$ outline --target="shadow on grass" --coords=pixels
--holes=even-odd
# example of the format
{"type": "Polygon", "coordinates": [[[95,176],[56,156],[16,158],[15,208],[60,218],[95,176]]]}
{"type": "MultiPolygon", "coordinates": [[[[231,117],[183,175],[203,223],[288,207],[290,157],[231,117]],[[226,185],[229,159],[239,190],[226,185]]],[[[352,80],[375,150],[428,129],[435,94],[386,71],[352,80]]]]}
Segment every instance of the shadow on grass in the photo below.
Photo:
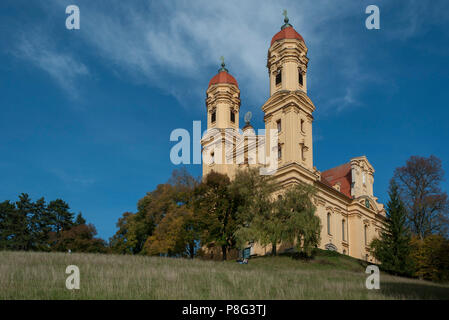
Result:
{"type": "Polygon", "coordinates": [[[429,283],[408,283],[400,282],[402,283],[392,282],[383,282],[381,279],[381,293],[387,296],[395,298],[414,299],[431,299],[438,300],[442,299],[445,300],[449,299],[449,288],[439,286],[435,284],[429,283]]]}

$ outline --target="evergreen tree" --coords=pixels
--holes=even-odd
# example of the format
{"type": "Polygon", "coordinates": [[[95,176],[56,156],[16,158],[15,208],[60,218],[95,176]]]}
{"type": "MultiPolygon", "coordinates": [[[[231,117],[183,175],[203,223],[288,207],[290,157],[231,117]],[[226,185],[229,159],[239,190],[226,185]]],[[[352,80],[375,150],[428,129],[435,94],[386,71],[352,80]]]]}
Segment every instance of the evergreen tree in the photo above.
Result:
{"type": "Polygon", "coordinates": [[[15,204],[9,201],[5,201],[0,204],[0,249],[12,249],[15,234],[14,225],[14,221],[16,214],[17,216],[16,208],[15,204]]]}
{"type": "Polygon", "coordinates": [[[371,248],[376,259],[380,261],[382,269],[389,272],[400,275],[411,275],[413,271],[410,255],[410,242],[411,238],[409,230],[407,227],[407,213],[404,204],[399,195],[399,190],[397,184],[391,180],[389,194],[390,199],[387,205],[387,217],[384,230],[381,233],[380,239],[375,239],[371,244],[371,248]]]}
{"type": "Polygon", "coordinates": [[[75,225],[82,225],[86,224],[86,221],[82,215],[81,211],[77,216],[75,221],[75,225]]]}
{"type": "Polygon", "coordinates": [[[47,213],[52,220],[54,220],[54,232],[58,233],[63,230],[68,230],[74,225],[73,220],[73,213],[69,211],[70,209],[69,205],[61,199],[57,199],[50,202],[47,207],[47,213]]]}
{"type": "Polygon", "coordinates": [[[48,214],[46,202],[43,197],[34,202],[31,203],[31,214],[29,217],[29,225],[30,229],[31,245],[30,249],[37,250],[49,250],[49,245],[48,241],[49,237],[49,234],[52,230],[53,226],[55,222],[53,218],[48,214]]]}
{"type": "Polygon", "coordinates": [[[19,201],[16,202],[16,209],[12,212],[13,214],[11,222],[11,240],[10,244],[12,250],[28,250],[32,249],[33,239],[31,229],[31,218],[33,214],[33,204],[28,194],[22,193],[19,197],[19,201]]]}

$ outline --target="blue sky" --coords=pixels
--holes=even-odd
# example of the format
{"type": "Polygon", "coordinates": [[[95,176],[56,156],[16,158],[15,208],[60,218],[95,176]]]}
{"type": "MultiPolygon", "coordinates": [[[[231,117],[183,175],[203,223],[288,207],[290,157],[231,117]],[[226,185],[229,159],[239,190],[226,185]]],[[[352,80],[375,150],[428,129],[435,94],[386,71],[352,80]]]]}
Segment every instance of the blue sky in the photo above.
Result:
{"type": "MultiPolygon", "coordinates": [[[[170,132],[177,128],[191,129],[194,120],[206,121],[204,98],[208,82],[217,72],[220,55],[225,56],[229,70],[239,82],[242,101],[240,117],[250,110],[253,114],[253,126],[263,129],[263,114],[260,108],[268,96],[267,52],[271,38],[283,25],[282,9],[288,9],[291,23],[304,38],[309,49],[308,94],[316,105],[314,128],[314,164],[322,171],[346,162],[352,157],[366,155],[375,168],[375,194],[386,203],[388,182],[395,168],[404,164],[411,155],[429,156],[433,154],[442,159],[445,171],[449,173],[449,124],[449,3],[445,1],[261,1],[125,1],[48,0],[44,1],[2,0],[0,5],[0,200],[15,200],[20,192],[27,192],[35,199],[43,195],[47,200],[62,198],[68,202],[75,213],[80,212],[97,227],[100,236],[107,239],[115,232],[117,219],[126,211],[135,211],[137,201],[158,184],[166,181],[175,167],[170,161],[169,154],[174,143],[169,141],[170,132]],[[81,13],[81,30],[65,29],[65,7],[71,4],[79,5],[81,13]],[[367,30],[365,8],[370,4],[378,5],[381,12],[380,30],[367,30]]],[[[188,170],[197,177],[201,174],[201,165],[189,165],[188,170]]]]}

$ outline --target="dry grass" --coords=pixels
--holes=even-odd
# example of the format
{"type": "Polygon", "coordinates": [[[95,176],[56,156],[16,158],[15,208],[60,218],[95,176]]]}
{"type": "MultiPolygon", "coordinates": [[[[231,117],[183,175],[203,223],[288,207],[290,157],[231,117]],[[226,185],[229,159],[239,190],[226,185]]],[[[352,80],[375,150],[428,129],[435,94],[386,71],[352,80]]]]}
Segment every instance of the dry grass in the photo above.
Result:
{"type": "Polygon", "coordinates": [[[252,259],[248,265],[240,265],[234,262],[220,262],[135,256],[51,253],[15,252],[0,252],[0,299],[283,299],[449,299],[449,287],[428,282],[397,277],[381,274],[381,290],[366,290],[365,285],[365,267],[355,260],[344,256],[320,256],[312,262],[306,262],[288,257],[264,258],[252,259]],[[65,286],[66,275],[65,270],[68,265],[78,265],[81,275],[81,290],[68,290],[65,286]]]}

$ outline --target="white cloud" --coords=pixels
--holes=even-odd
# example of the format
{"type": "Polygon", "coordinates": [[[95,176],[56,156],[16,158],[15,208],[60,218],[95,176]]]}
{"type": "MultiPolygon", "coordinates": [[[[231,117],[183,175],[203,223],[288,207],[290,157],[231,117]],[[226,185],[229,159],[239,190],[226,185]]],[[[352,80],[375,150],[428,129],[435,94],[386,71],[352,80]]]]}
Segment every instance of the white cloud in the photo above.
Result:
{"type": "Polygon", "coordinates": [[[17,46],[15,53],[18,57],[25,59],[31,62],[37,67],[45,71],[68,93],[73,97],[76,97],[78,91],[75,82],[81,77],[89,75],[89,70],[84,64],[78,61],[69,53],[62,53],[53,48],[51,43],[37,33],[31,33],[22,36],[20,41],[17,46]]]}
{"type": "MultiPolygon", "coordinates": [[[[81,36],[97,54],[115,67],[126,72],[139,82],[148,82],[174,96],[184,105],[203,100],[208,81],[215,74],[219,67],[219,56],[225,56],[228,69],[236,78],[245,94],[241,96],[245,103],[258,108],[268,96],[268,76],[266,68],[266,57],[271,38],[280,28],[283,23],[282,10],[286,7],[289,11],[290,21],[303,36],[309,46],[314,48],[315,64],[319,63],[320,51],[320,39],[327,37],[323,32],[331,32],[324,28],[316,30],[316,22],[325,24],[327,18],[356,12],[348,9],[354,5],[341,6],[332,1],[323,1],[321,6],[316,6],[314,1],[305,1],[299,6],[290,1],[269,2],[251,1],[236,1],[216,2],[200,0],[195,2],[181,1],[147,2],[143,5],[130,6],[129,3],[117,2],[105,9],[97,3],[88,2],[80,5],[81,15],[81,36]]],[[[64,7],[66,3],[55,0],[55,4],[64,7]]]]}
{"type": "MultiPolygon", "coordinates": [[[[184,105],[190,107],[192,103],[202,104],[208,81],[215,73],[219,66],[219,56],[225,56],[228,69],[237,79],[242,90],[242,104],[246,109],[257,110],[268,96],[268,77],[266,67],[266,56],[271,37],[278,31],[283,23],[281,13],[284,8],[289,10],[290,21],[298,32],[302,34],[309,48],[309,56],[312,70],[309,74],[309,88],[317,87],[326,78],[330,68],[338,75],[339,83],[344,89],[335,91],[336,96],[324,96],[324,108],[341,110],[347,107],[360,105],[358,98],[360,91],[375,78],[375,73],[368,78],[360,67],[361,56],[359,51],[364,42],[354,38],[354,31],[344,29],[345,20],[360,18],[360,28],[364,28],[365,4],[354,1],[306,0],[300,2],[288,1],[245,1],[231,0],[224,2],[200,0],[192,1],[174,1],[158,1],[132,2],[114,1],[81,1],[79,5],[81,12],[81,30],[77,31],[81,38],[88,46],[88,50],[101,62],[130,79],[156,87],[172,95],[184,105]],[[330,23],[337,21],[343,28],[337,30],[329,27],[330,23]]],[[[53,70],[72,63],[67,57],[58,59],[43,59],[55,62],[47,64],[46,70],[55,77],[60,73],[53,70]]],[[[44,4],[59,14],[71,1],[53,0],[44,4]]],[[[416,28],[405,24],[396,29],[414,33],[416,28]]],[[[381,20],[387,8],[386,4],[381,7],[381,20]]],[[[409,15],[412,25],[417,24],[415,17],[409,15]]],[[[71,74],[68,78],[74,80],[78,74],[71,74]]]]}

